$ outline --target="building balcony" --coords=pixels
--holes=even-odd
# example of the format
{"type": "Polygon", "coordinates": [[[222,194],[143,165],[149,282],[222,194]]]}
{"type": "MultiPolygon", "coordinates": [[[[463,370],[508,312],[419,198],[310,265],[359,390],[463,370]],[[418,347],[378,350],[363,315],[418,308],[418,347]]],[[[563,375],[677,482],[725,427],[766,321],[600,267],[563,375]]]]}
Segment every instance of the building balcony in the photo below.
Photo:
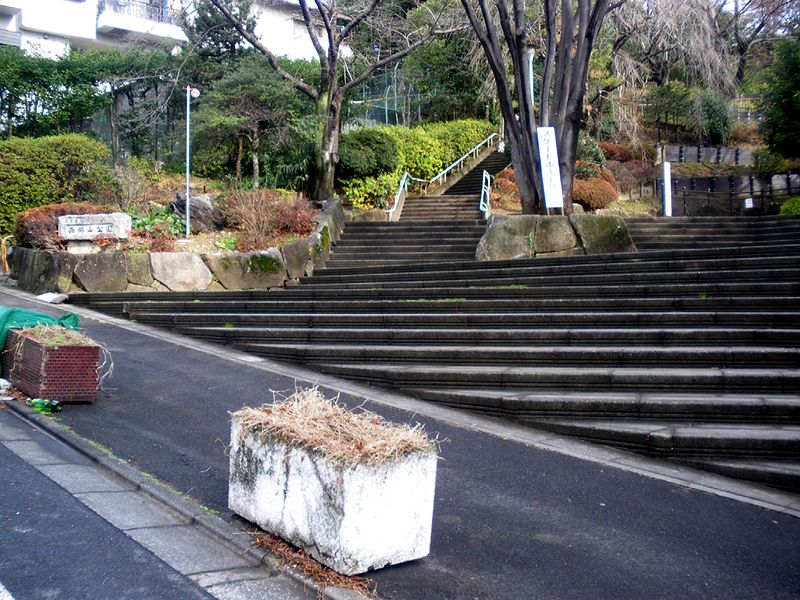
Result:
{"type": "Polygon", "coordinates": [[[167,2],[160,0],[100,0],[98,4],[97,31],[102,33],[140,36],[150,41],[172,40],[177,41],[188,41],[178,23],[177,13],[169,7],[167,2]]]}

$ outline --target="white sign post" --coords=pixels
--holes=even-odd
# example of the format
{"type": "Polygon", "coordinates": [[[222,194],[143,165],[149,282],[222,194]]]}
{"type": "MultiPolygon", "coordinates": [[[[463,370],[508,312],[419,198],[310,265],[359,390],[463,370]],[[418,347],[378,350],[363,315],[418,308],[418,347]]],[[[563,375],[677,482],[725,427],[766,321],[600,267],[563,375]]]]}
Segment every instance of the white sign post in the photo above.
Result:
{"type": "Polygon", "coordinates": [[[536,129],[545,202],[546,208],[559,208],[563,210],[563,195],[555,135],[555,129],[551,127],[538,127],[536,129]]]}
{"type": "Polygon", "coordinates": [[[672,217],[672,194],[671,171],[671,163],[664,160],[663,165],[663,215],[666,217],[672,217]]]}

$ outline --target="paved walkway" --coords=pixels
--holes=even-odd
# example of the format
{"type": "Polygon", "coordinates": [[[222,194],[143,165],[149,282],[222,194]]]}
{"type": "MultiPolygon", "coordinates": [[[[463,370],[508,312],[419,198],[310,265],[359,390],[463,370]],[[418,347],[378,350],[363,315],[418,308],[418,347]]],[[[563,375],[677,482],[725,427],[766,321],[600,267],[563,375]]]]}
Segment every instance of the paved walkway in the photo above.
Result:
{"type": "MultiPolygon", "coordinates": [[[[226,509],[228,412],[245,405],[257,405],[272,398],[271,390],[285,392],[316,381],[349,404],[362,404],[396,421],[422,421],[428,430],[446,438],[439,467],[431,555],[426,559],[373,572],[381,597],[411,599],[518,598],[798,598],[800,588],[800,498],[653,461],[421,403],[399,396],[290,368],[98,315],[81,320],[87,334],[104,344],[114,357],[115,374],[94,404],[67,406],[57,419],[79,435],[99,443],[136,468],[149,473],[219,514],[223,521],[243,525],[226,509]]],[[[21,306],[55,314],[62,309],[33,303],[20,293],[0,291],[0,304],[21,306]]]]}

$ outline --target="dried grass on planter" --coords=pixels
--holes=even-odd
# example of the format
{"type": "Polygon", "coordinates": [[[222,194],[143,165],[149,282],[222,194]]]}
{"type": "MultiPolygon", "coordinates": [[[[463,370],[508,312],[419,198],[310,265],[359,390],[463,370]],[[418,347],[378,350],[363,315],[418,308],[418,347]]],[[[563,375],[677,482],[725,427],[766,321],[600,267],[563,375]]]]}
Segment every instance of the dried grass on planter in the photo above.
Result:
{"type": "Polygon", "coordinates": [[[374,413],[364,410],[352,411],[325,397],[316,386],[309,389],[299,389],[289,397],[257,408],[243,408],[231,415],[242,423],[244,433],[256,433],[262,440],[270,438],[320,454],[334,461],[348,465],[362,464],[374,465],[398,459],[415,452],[435,452],[437,441],[428,436],[422,425],[399,425],[391,423],[374,413]]]}

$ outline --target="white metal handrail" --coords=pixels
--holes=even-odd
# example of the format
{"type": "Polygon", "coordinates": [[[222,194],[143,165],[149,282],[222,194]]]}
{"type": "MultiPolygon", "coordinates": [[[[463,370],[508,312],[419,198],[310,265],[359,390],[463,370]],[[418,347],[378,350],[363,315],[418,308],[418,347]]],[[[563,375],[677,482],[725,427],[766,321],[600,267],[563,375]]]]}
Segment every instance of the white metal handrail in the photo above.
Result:
{"type": "Polygon", "coordinates": [[[493,178],[486,170],[484,170],[482,176],[481,194],[479,207],[485,219],[488,219],[491,214],[491,193],[493,178]]]}
{"type": "Polygon", "coordinates": [[[462,166],[467,159],[475,157],[484,146],[489,146],[494,138],[499,134],[496,133],[492,133],[472,149],[444,169],[430,180],[429,185],[441,179],[443,183],[447,181],[448,174],[453,170],[462,166]]]}
{"type": "Polygon", "coordinates": [[[395,214],[400,206],[402,206],[405,192],[407,192],[409,181],[413,181],[421,183],[428,183],[428,180],[419,179],[411,176],[407,171],[402,175],[398,189],[395,195],[392,207],[385,211],[388,216],[388,220],[392,221],[395,214]]]}
{"type": "Polygon", "coordinates": [[[441,179],[442,183],[446,182],[447,175],[454,169],[461,166],[469,157],[475,157],[484,146],[490,146],[493,139],[499,134],[493,133],[464,155],[438,174],[429,180],[412,177],[407,171],[403,173],[391,208],[386,210],[388,216],[388,220],[392,220],[398,209],[403,203],[405,191],[407,192],[409,179],[410,180],[420,183],[425,190],[429,185],[441,179]]]}

